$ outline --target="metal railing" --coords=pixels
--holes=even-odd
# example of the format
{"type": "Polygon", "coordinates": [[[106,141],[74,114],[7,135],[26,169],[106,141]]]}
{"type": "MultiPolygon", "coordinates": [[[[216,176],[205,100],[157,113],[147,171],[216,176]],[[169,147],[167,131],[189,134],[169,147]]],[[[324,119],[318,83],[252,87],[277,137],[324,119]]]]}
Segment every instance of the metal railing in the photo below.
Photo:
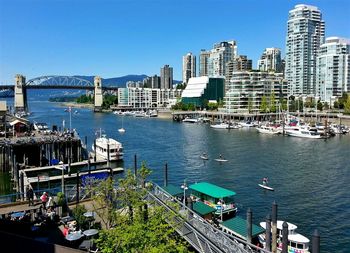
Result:
{"type": "Polygon", "coordinates": [[[182,228],[176,231],[182,236],[194,247],[200,252],[216,252],[239,253],[243,253],[260,252],[267,253],[269,252],[245,241],[241,239],[228,234],[217,228],[212,225],[175,198],[170,194],[156,184],[153,184],[152,190],[148,193],[150,198],[156,201],[158,204],[163,206],[168,212],[179,213],[174,209],[174,205],[179,211],[183,215],[179,216],[183,219],[182,228]]]}

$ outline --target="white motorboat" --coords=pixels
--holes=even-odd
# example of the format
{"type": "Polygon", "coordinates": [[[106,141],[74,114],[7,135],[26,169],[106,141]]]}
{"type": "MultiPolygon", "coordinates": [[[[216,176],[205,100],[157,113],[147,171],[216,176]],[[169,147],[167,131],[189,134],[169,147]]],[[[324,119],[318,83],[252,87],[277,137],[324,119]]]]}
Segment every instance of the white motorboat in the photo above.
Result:
{"type": "Polygon", "coordinates": [[[240,125],[243,127],[254,127],[257,125],[253,122],[249,121],[245,122],[239,122],[239,126],[240,125]]]}
{"type": "Polygon", "coordinates": [[[240,128],[240,126],[236,124],[226,123],[220,123],[218,124],[210,125],[211,128],[218,129],[236,129],[240,128]]]}
{"type": "Polygon", "coordinates": [[[196,118],[192,118],[186,117],[186,118],[182,120],[182,122],[187,123],[197,123],[200,121],[196,118]]]}
{"type": "Polygon", "coordinates": [[[315,139],[321,139],[326,138],[326,136],[322,136],[320,133],[318,133],[316,128],[311,128],[307,126],[303,126],[301,127],[296,127],[292,129],[286,130],[286,134],[290,136],[297,137],[315,139]]]}
{"type": "Polygon", "coordinates": [[[124,128],[120,128],[119,130],[118,128],[118,132],[123,133],[125,133],[125,129],[124,128]]]}
{"type": "MultiPolygon", "coordinates": [[[[96,139],[96,156],[99,158],[103,159],[107,159],[108,157],[108,153],[109,153],[109,160],[112,161],[122,160],[123,158],[123,148],[121,143],[111,138],[108,138],[104,135],[103,135],[96,139]],[[108,148],[109,148],[109,152],[108,152],[108,148]]],[[[93,151],[95,151],[94,148],[94,143],[92,146],[93,151]]]]}
{"type": "MultiPolygon", "coordinates": [[[[310,240],[304,236],[296,232],[297,226],[293,224],[287,222],[288,226],[288,252],[309,253],[309,244],[310,240]]],[[[278,250],[282,251],[282,233],[283,225],[284,221],[278,220],[277,221],[277,246],[278,250]]],[[[265,246],[265,234],[260,234],[259,237],[260,242],[265,246]]],[[[260,226],[266,229],[266,222],[262,222],[261,221],[260,226]]]]}
{"type": "Polygon", "coordinates": [[[271,125],[261,125],[257,127],[256,128],[256,129],[259,133],[275,135],[278,134],[280,134],[280,130],[278,128],[271,125]]]}

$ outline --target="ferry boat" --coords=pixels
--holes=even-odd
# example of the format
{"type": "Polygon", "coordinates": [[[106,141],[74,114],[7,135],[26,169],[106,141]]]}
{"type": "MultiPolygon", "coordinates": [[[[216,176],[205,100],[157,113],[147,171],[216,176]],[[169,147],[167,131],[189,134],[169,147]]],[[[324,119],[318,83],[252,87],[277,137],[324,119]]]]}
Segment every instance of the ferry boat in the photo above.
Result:
{"type": "MultiPolygon", "coordinates": [[[[309,244],[310,240],[304,236],[296,232],[297,226],[291,223],[287,222],[288,226],[288,252],[299,253],[309,253],[309,244]]],[[[277,220],[277,247],[279,251],[282,251],[282,233],[283,225],[284,221],[280,220],[277,220]]],[[[260,242],[265,246],[265,234],[260,234],[259,237],[260,242]]],[[[266,229],[266,222],[262,222],[261,221],[260,226],[266,229]]]]}
{"type": "Polygon", "coordinates": [[[203,203],[216,209],[215,214],[217,216],[223,221],[224,220],[234,217],[237,211],[237,208],[234,200],[235,192],[207,182],[203,182],[199,183],[193,184],[188,187],[191,189],[191,196],[195,198],[198,201],[202,201],[203,203]]]}
{"type": "MultiPolygon", "coordinates": [[[[96,139],[96,156],[103,159],[107,159],[108,157],[108,153],[107,149],[109,144],[109,160],[111,161],[115,161],[122,160],[123,158],[123,148],[121,143],[111,138],[107,138],[106,135],[101,135],[100,137],[96,139]]],[[[92,146],[92,150],[94,151],[94,143],[92,146]]]]}

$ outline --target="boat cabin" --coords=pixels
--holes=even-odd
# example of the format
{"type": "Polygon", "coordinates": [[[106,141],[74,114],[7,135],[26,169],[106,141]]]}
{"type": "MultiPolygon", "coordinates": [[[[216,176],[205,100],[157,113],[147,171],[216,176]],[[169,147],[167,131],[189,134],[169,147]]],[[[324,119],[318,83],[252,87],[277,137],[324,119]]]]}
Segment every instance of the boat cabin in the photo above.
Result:
{"type": "MultiPolygon", "coordinates": [[[[247,240],[247,220],[244,219],[238,216],[237,216],[233,218],[225,221],[219,224],[220,228],[225,232],[229,234],[240,238],[244,240],[247,240]]],[[[257,225],[253,224],[252,225],[252,244],[257,245],[259,242],[259,235],[265,233],[265,229],[257,225]]]]}
{"type": "Polygon", "coordinates": [[[236,194],[235,192],[207,182],[202,182],[200,183],[193,184],[189,186],[191,192],[191,196],[195,198],[197,201],[201,201],[205,204],[216,209],[215,214],[222,220],[226,219],[231,218],[236,214],[237,208],[235,204],[234,197],[236,194]]]}

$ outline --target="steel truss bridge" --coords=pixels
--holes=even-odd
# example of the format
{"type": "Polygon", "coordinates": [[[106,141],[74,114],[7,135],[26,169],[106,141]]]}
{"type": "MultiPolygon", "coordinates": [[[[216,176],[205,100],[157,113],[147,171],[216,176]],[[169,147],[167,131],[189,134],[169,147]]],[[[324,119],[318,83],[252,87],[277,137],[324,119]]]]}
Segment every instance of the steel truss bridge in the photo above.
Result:
{"type": "MultiPolygon", "coordinates": [[[[47,75],[49,76],[42,76],[38,77],[28,80],[25,84],[25,89],[73,89],[90,90],[94,90],[94,83],[88,80],[79,77],[73,76],[47,75]]],[[[0,97],[14,97],[14,85],[0,85],[0,97]]],[[[102,85],[102,90],[107,91],[113,91],[118,90],[118,86],[113,86],[103,87],[102,85]]]]}

